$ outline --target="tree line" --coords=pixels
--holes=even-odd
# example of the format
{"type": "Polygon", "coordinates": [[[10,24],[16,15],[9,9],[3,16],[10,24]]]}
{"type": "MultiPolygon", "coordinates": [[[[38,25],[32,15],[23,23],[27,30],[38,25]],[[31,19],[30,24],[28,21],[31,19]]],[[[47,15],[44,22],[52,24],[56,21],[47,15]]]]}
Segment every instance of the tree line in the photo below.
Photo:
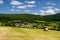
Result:
{"type": "Polygon", "coordinates": [[[59,14],[52,15],[48,15],[44,16],[38,15],[26,14],[0,14],[0,22],[2,26],[10,26],[15,27],[16,25],[15,26],[16,23],[21,24],[29,24],[29,23],[33,25],[33,29],[35,27],[38,29],[40,29],[44,27],[44,26],[48,26],[50,28],[48,29],[55,30],[60,30],[60,14],[58,13],[59,14]]]}

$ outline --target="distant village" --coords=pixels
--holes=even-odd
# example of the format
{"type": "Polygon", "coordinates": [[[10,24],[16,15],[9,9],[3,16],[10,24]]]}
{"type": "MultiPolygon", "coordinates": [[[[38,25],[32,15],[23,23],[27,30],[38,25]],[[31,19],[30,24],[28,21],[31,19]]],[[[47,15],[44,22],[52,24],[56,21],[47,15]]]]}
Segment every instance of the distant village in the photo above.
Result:
{"type": "Polygon", "coordinates": [[[0,25],[3,26],[12,26],[10,27],[14,26],[13,27],[26,28],[30,28],[39,29],[43,29],[47,31],[49,29],[49,25],[45,24],[45,21],[38,21],[34,23],[23,22],[20,20],[15,20],[11,21],[8,21],[4,23],[5,22],[0,22],[0,25]]]}

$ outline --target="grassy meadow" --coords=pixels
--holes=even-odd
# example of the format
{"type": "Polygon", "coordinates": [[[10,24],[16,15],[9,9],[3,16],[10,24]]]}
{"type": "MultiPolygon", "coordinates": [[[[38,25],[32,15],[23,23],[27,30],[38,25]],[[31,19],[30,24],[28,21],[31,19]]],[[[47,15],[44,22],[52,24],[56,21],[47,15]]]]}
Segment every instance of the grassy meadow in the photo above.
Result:
{"type": "Polygon", "coordinates": [[[22,28],[11,27],[7,27],[3,26],[1,27],[0,25],[0,40],[60,40],[60,32],[58,31],[51,30],[47,31],[43,31],[43,29],[34,29],[22,28]]]}

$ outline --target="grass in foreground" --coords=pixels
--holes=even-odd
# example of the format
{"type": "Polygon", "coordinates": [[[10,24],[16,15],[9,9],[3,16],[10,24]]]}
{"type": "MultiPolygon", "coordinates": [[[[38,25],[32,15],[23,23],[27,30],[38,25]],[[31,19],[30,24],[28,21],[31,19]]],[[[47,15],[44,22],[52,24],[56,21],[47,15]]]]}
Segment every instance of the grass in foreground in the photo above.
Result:
{"type": "Polygon", "coordinates": [[[60,31],[55,31],[51,30],[47,31],[43,31],[42,29],[32,29],[22,28],[10,27],[0,27],[0,40],[60,40],[60,31]]]}

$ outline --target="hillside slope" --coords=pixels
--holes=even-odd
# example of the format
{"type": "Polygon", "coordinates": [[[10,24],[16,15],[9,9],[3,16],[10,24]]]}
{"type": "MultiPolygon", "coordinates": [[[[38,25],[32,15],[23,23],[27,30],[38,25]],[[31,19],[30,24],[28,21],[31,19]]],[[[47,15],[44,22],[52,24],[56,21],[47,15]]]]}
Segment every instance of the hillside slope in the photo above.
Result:
{"type": "Polygon", "coordinates": [[[0,25],[0,40],[60,40],[60,32],[51,30],[47,31],[47,32],[40,29],[32,29],[22,28],[10,27],[1,27],[0,25]]]}
{"type": "Polygon", "coordinates": [[[47,15],[43,16],[39,15],[27,14],[0,14],[0,20],[6,20],[4,19],[9,20],[13,20],[18,19],[23,21],[32,22],[35,20],[48,21],[60,21],[60,13],[56,13],[58,14],[51,15],[47,15]]]}
{"type": "Polygon", "coordinates": [[[60,13],[59,13],[52,15],[48,15],[44,16],[44,20],[49,21],[60,21],[60,13]]]}
{"type": "Polygon", "coordinates": [[[35,20],[42,20],[44,18],[42,16],[38,15],[26,14],[0,14],[0,19],[3,20],[8,19],[6,20],[10,19],[8,20],[13,20],[18,19],[23,21],[32,22],[35,20]]]}

